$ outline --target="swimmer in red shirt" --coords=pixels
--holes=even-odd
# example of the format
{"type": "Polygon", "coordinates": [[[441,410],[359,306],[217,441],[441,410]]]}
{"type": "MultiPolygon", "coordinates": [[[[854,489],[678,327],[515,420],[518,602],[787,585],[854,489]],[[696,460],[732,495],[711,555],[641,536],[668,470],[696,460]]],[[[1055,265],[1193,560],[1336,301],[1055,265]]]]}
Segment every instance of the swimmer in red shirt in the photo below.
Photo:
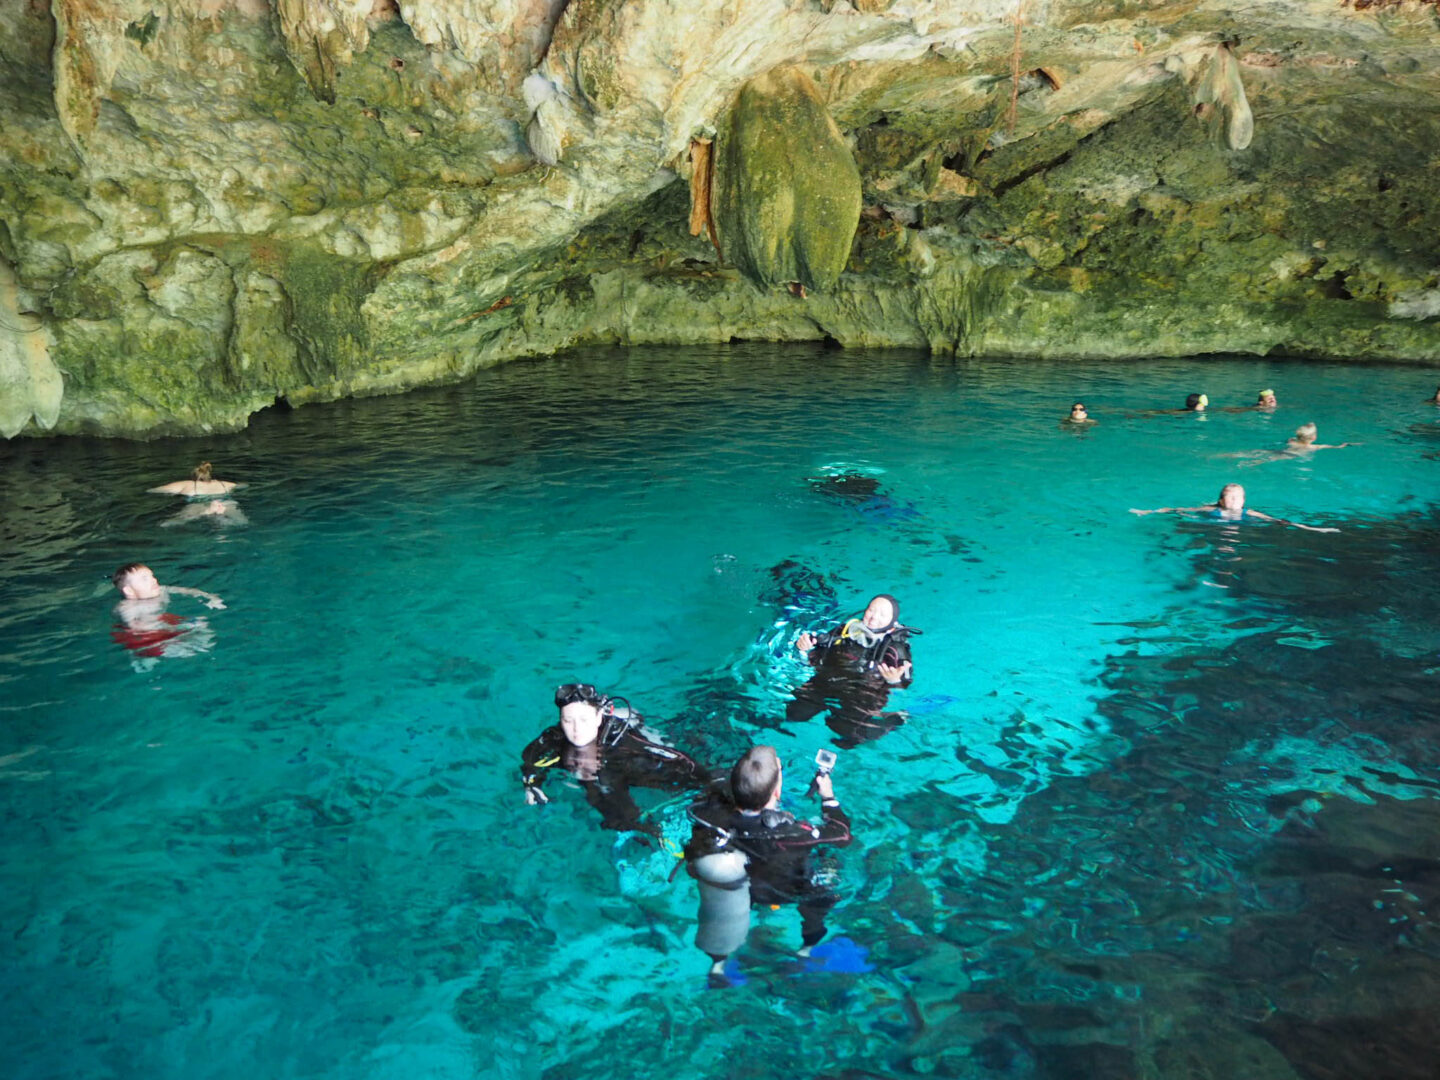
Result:
{"type": "Polygon", "coordinates": [[[112,576],[112,581],[124,597],[114,608],[120,621],[112,631],[112,638],[146,662],[141,667],[152,666],[161,656],[199,653],[208,650],[212,635],[204,619],[186,620],[166,610],[172,595],[192,596],[202,600],[211,609],[224,609],[225,603],[215,594],[187,587],[161,586],[150,568],[142,563],[131,563],[121,567],[112,576]]]}

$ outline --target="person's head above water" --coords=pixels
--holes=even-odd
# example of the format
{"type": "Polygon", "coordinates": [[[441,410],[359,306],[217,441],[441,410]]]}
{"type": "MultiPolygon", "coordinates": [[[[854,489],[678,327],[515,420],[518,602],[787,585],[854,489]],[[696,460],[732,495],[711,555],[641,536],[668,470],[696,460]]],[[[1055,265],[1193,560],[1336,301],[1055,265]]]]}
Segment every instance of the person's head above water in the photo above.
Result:
{"type": "Polygon", "coordinates": [[[1257,396],[1256,408],[1273,408],[1277,406],[1277,401],[1276,396],[1273,390],[1268,388],[1260,391],[1257,396]]]}
{"type": "Polygon", "coordinates": [[[867,629],[878,632],[888,630],[895,626],[898,620],[898,602],[890,594],[879,594],[872,598],[865,610],[862,620],[867,629]]]}
{"type": "Polygon", "coordinates": [[[1077,402],[1072,405],[1069,417],[1069,419],[1077,421],[1087,419],[1088,415],[1085,405],[1081,402],[1077,402]]]}
{"type": "Polygon", "coordinates": [[[565,684],[556,689],[555,702],[560,711],[560,725],[568,742],[577,747],[588,746],[597,739],[603,720],[603,698],[591,684],[565,684]]]}
{"type": "Polygon", "coordinates": [[[731,778],[731,789],[736,806],[745,810],[763,810],[778,798],[781,790],[782,772],[780,761],[774,748],[768,745],[754,746],[743,755],[732,769],[731,778]]]}
{"type": "Polygon", "coordinates": [[[112,576],[112,582],[126,599],[153,599],[160,596],[162,590],[152,570],[143,563],[129,563],[117,569],[112,576]]]}
{"type": "Polygon", "coordinates": [[[1199,393],[1193,393],[1187,396],[1185,403],[1185,410],[1190,411],[1204,411],[1208,404],[1208,398],[1205,394],[1199,393]]]}
{"type": "Polygon", "coordinates": [[[1236,511],[1243,510],[1245,503],[1245,490],[1239,483],[1229,483],[1222,488],[1217,499],[1217,505],[1220,510],[1236,511]]]}
{"type": "Polygon", "coordinates": [[[1306,444],[1314,443],[1318,436],[1318,430],[1316,425],[1312,422],[1308,422],[1297,428],[1294,435],[1294,440],[1306,444]]]}
{"type": "Polygon", "coordinates": [[[212,480],[212,466],[210,462],[206,461],[198,464],[192,471],[192,480],[198,483],[208,482],[212,480]]]}

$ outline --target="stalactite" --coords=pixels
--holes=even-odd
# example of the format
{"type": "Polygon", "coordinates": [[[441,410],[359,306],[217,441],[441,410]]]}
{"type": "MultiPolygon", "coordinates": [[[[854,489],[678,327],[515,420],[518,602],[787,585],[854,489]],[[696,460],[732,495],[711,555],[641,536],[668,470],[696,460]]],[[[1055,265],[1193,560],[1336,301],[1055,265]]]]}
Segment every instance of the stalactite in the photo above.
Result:
{"type": "Polygon", "coordinates": [[[711,195],[713,175],[713,156],[712,151],[713,139],[691,139],[690,150],[692,169],[690,182],[691,208],[689,227],[691,236],[699,236],[703,230],[707,233],[719,257],[724,260],[713,218],[711,206],[711,195]]]}

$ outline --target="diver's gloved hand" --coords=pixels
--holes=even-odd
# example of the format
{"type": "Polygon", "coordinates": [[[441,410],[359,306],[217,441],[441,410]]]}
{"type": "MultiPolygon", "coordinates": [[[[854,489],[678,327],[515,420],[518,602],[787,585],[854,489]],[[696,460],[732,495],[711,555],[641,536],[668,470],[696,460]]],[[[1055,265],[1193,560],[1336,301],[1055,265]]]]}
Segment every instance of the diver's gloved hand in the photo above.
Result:
{"type": "Polygon", "coordinates": [[[907,660],[902,665],[894,665],[878,664],[878,671],[887,682],[893,685],[899,683],[909,676],[912,669],[912,662],[907,660]]]}
{"type": "Polygon", "coordinates": [[[546,804],[550,801],[548,797],[540,788],[533,786],[525,786],[525,800],[527,805],[539,805],[546,804]]]}

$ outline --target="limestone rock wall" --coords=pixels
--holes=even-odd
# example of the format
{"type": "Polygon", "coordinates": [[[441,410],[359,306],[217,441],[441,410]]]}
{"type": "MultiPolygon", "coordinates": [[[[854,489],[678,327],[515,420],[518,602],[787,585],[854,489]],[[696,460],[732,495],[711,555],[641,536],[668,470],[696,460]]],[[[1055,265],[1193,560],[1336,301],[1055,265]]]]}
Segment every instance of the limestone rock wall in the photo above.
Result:
{"type": "Polygon", "coordinates": [[[683,5],[657,0],[42,0],[0,6],[0,417],[0,434],[80,431],[143,437],[235,428],[277,398],[299,403],[462,378],[483,365],[582,343],[831,338],[845,345],[925,345],[948,352],[1056,356],[1144,356],[1242,352],[1440,361],[1440,15],[1433,0],[1107,3],[1085,0],[731,0],[683,5]],[[802,87],[830,149],[797,148],[783,189],[825,206],[825,228],[746,233],[743,221],[776,220],[774,193],[736,151],[746,91],[782,80],[802,87]],[[690,144],[714,139],[714,200],[720,250],[690,230],[690,144]]]}

